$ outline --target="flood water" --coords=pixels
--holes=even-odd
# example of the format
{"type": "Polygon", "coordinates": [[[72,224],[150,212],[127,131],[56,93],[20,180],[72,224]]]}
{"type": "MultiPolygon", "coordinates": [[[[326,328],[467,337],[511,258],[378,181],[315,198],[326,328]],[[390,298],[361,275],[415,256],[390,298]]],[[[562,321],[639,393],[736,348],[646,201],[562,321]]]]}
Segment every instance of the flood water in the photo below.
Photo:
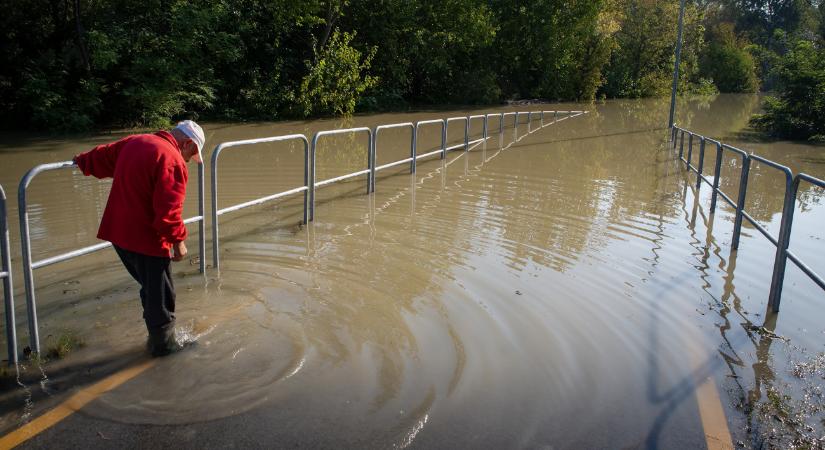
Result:
{"type": "MultiPolygon", "coordinates": [[[[716,390],[734,442],[751,447],[813,443],[824,435],[825,293],[789,262],[780,314],[765,318],[775,247],[746,223],[738,252],[730,250],[733,210],[721,201],[715,215],[709,213],[710,188],[699,189],[666,143],[667,100],[639,100],[590,105],[542,105],[517,109],[589,109],[590,114],[553,123],[524,123],[499,133],[493,120],[487,144],[420,161],[414,176],[405,165],[379,172],[374,195],[365,195],[365,177],[318,189],[314,222],[303,226],[301,195],[220,216],[221,268],[197,274],[197,226],[190,226],[190,260],[174,264],[179,331],[196,344],[84,406],[82,416],[122,424],[175,424],[190,430],[206,423],[233,423],[229,436],[243,435],[252,442],[294,443],[306,446],[388,447],[591,448],[704,446],[700,384],[709,379],[716,390]]],[[[97,253],[35,271],[41,341],[46,348],[67,330],[82,338],[86,345],[53,366],[44,365],[41,381],[3,387],[4,433],[28,419],[32,404],[56,402],[76,387],[53,382],[53,371],[95,371],[97,367],[141,354],[146,339],[136,287],[110,248],[97,253]]],[[[29,191],[33,259],[38,260],[97,242],[95,236],[110,184],[65,169],[37,176],[29,191]]],[[[790,166],[794,170],[825,178],[825,147],[785,142],[748,142],[741,132],[760,103],[756,96],[725,96],[681,102],[677,124],[790,166]]],[[[303,147],[294,142],[227,149],[220,158],[220,208],[303,185],[303,147]]],[[[59,140],[10,135],[0,145],[0,181],[9,198],[20,348],[28,344],[16,209],[16,186],[25,171],[39,163],[59,161],[120,136],[116,134],[59,140]]],[[[209,148],[226,141],[356,126],[367,126],[466,115],[471,111],[431,111],[363,116],[345,120],[240,124],[204,124],[209,148]]],[[[791,247],[810,267],[825,274],[825,191],[802,185],[791,247]]],[[[783,179],[765,166],[753,166],[745,209],[776,236],[783,202],[783,179]]],[[[367,152],[363,135],[323,138],[318,151],[318,181],[364,169],[367,152]]],[[[401,159],[409,153],[409,130],[384,130],[378,140],[378,165],[401,159]]],[[[725,158],[720,186],[734,199],[738,190],[739,160],[725,158]]],[[[439,147],[439,127],[421,128],[418,153],[439,147]]],[[[197,214],[197,174],[192,168],[185,217],[197,214]]],[[[450,128],[451,144],[463,139],[463,124],[450,128]]],[[[715,153],[709,146],[704,167],[712,169],[715,153]]],[[[481,132],[480,120],[470,130],[476,138],[481,132]]]]}

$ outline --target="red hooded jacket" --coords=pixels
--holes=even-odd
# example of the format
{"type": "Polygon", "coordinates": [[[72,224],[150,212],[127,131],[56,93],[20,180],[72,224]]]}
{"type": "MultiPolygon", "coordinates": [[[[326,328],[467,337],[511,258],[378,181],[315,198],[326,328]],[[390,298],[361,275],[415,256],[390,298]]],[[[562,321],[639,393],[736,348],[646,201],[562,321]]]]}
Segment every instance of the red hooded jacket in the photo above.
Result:
{"type": "Polygon", "coordinates": [[[75,162],[84,174],[102,178],[110,177],[114,179],[97,237],[124,249],[150,256],[169,257],[172,244],[186,240],[187,232],[181,217],[188,176],[188,169],[174,137],[165,130],[152,134],[133,135],[112,143],[98,146],[75,157],[75,162]]]}

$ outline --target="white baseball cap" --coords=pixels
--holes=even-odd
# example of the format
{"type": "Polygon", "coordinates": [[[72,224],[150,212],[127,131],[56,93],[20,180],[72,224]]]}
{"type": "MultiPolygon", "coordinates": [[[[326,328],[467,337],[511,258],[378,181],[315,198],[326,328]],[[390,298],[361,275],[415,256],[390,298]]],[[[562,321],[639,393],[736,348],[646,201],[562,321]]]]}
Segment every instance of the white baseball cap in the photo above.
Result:
{"type": "Polygon", "coordinates": [[[185,120],[178,123],[175,128],[181,131],[195,143],[198,149],[197,162],[202,163],[202,149],[205,143],[205,137],[202,128],[195,122],[191,120],[185,120]]]}

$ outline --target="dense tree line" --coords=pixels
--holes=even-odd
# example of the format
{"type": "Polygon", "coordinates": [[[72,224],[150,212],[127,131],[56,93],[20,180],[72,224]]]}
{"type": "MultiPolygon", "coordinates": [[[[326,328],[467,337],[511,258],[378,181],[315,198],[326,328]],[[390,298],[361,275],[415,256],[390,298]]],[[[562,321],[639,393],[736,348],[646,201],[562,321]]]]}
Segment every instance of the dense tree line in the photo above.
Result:
{"type": "MultiPolygon", "coordinates": [[[[679,1],[667,0],[282,0],[257,1],[249,0],[11,0],[0,17],[0,112],[4,128],[72,130],[112,126],[155,126],[179,117],[196,115],[232,120],[272,119],[351,113],[358,110],[395,109],[416,105],[481,104],[513,99],[586,100],[602,97],[640,97],[661,95],[669,91],[679,1]]],[[[823,5],[809,0],[687,0],[680,92],[753,92],[761,87],[781,92],[759,124],[773,130],[772,119],[783,115],[783,105],[797,103],[788,87],[806,81],[792,80],[803,59],[815,54],[810,76],[822,85],[822,62],[823,5]]],[[[804,136],[797,125],[782,128],[804,136]]]]}

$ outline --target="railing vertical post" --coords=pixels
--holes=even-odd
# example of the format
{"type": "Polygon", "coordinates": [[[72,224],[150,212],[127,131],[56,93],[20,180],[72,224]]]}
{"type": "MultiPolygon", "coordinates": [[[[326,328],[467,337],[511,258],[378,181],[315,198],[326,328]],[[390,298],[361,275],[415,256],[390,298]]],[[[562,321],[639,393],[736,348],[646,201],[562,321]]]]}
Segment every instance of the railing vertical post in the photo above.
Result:
{"type": "Polygon", "coordinates": [[[303,220],[304,224],[308,224],[309,220],[308,214],[309,204],[309,192],[310,188],[309,171],[309,166],[310,162],[309,157],[309,145],[307,140],[305,136],[301,140],[303,144],[304,148],[304,184],[307,189],[304,193],[304,205],[303,220]]]}
{"type": "Polygon", "coordinates": [[[699,159],[697,167],[697,191],[700,189],[701,185],[703,168],[705,149],[706,142],[706,138],[702,136],[700,139],[699,155],[699,159]]]}
{"type": "Polygon", "coordinates": [[[465,152],[470,150],[469,149],[469,142],[470,124],[470,120],[471,122],[470,116],[467,116],[466,119],[465,125],[464,142],[464,146],[465,152]]]}
{"type": "Polygon", "coordinates": [[[27,174],[21,181],[18,190],[18,205],[20,224],[23,272],[27,306],[27,317],[31,350],[36,353],[40,354],[40,349],[38,325],[36,313],[36,301],[33,283],[33,271],[31,263],[30,234],[27,206],[26,191],[31,178],[27,174]]]}
{"type": "Polygon", "coordinates": [[[375,192],[376,179],[375,172],[377,156],[377,146],[375,136],[372,131],[368,131],[368,141],[373,149],[372,156],[372,167],[371,169],[372,173],[371,192],[375,192]]]}
{"type": "Polygon", "coordinates": [[[202,160],[198,165],[198,194],[199,198],[198,205],[198,215],[201,217],[198,223],[199,237],[199,273],[205,273],[206,263],[206,249],[205,226],[206,221],[205,212],[205,165],[202,160]]]}
{"type": "Polygon", "coordinates": [[[750,158],[746,156],[743,156],[743,164],[740,179],[740,187],[737,204],[732,240],[732,249],[738,249],[741,231],[743,215],[743,211],[746,198],[748,180],[750,165],[750,158]]]}
{"type": "Polygon", "coordinates": [[[411,139],[410,158],[411,156],[410,169],[410,173],[413,174],[416,172],[417,147],[417,127],[413,126],[411,139]]]}
{"type": "Polygon", "coordinates": [[[483,130],[483,138],[485,139],[485,143],[488,136],[488,129],[489,113],[488,113],[484,115],[483,130]]]}
{"type": "Polygon", "coordinates": [[[722,160],[723,156],[723,148],[721,143],[717,141],[716,145],[717,149],[714,172],[714,177],[711,201],[710,208],[710,213],[714,214],[717,201],[719,186],[722,160]]]}
{"type": "Polygon", "coordinates": [[[14,365],[18,362],[17,346],[16,327],[13,293],[13,286],[9,244],[9,234],[6,204],[6,195],[1,185],[0,187],[0,258],[2,258],[2,265],[0,265],[0,271],[5,272],[3,279],[3,284],[4,302],[6,318],[5,322],[7,339],[8,357],[9,366],[14,365]]]}
{"type": "Polygon", "coordinates": [[[444,120],[443,118],[442,135],[442,149],[441,158],[442,160],[446,158],[447,148],[447,141],[448,125],[449,121],[445,118],[444,120]]]}
{"type": "Polygon", "coordinates": [[[374,192],[375,184],[375,172],[376,150],[376,139],[374,139],[374,133],[377,127],[369,132],[368,149],[368,165],[369,173],[367,183],[367,194],[374,192]]]}
{"type": "Polygon", "coordinates": [[[309,220],[314,221],[315,197],[315,189],[316,167],[316,157],[317,143],[319,136],[317,131],[313,137],[310,149],[310,177],[309,184],[310,188],[309,195],[309,220]]]}
{"type": "Polygon", "coordinates": [[[213,269],[220,269],[219,254],[219,239],[218,208],[218,189],[217,185],[218,181],[217,175],[218,165],[218,156],[221,151],[222,145],[218,145],[212,153],[211,170],[211,184],[212,226],[212,237],[213,269]]]}
{"type": "Polygon", "coordinates": [[[686,170],[689,170],[692,157],[693,144],[693,140],[694,134],[690,132],[688,140],[688,153],[687,153],[685,161],[686,165],[686,170]]]}
{"type": "Polygon", "coordinates": [[[769,305],[774,313],[779,311],[784,280],[787,258],[787,251],[789,247],[795,206],[795,202],[800,180],[798,176],[791,180],[786,177],[786,191],[780,228],[780,233],[776,253],[769,297],[769,305]]]}
{"type": "Polygon", "coordinates": [[[681,130],[680,138],[679,151],[679,155],[678,155],[680,160],[683,159],[684,150],[684,146],[685,130],[681,130]]]}

